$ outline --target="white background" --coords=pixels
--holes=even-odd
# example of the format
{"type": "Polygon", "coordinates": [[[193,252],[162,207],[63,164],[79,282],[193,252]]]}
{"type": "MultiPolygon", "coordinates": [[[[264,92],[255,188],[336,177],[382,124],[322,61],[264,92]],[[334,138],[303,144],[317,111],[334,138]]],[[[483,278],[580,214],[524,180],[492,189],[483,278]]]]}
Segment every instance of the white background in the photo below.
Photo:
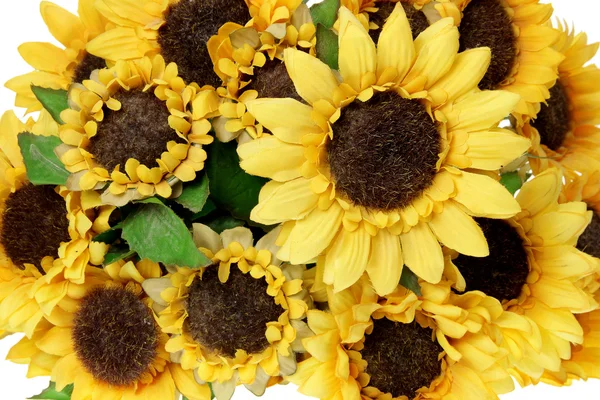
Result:
{"type": "MultiPolygon", "coordinates": [[[[17,51],[18,44],[29,41],[52,41],[39,14],[39,0],[21,0],[19,1],[3,1],[4,6],[0,16],[0,84],[15,76],[27,72],[31,69],[20,57],[17,51]]],[[[19,340],[20,336],[15,335],[0,341],[0,400],[23,400],[38,393],[47,386],[48,380],[43,378],[25,379],[26,367],[10,363],[4,360],[9,348],[19,340]]],[[[555,400],[570,398],[582,400],[599,399],[600,384],[597,380],[588,382],[579,382],[568,388],[558,388],[542,385],[533,388],[519,389],[515,392],[502,397],[503,400],[530,400],[534,399],[555,400]]],[[[575,22],[578,29],[587,31],[591,41],[600,41],[600,26],[598,22],[598,12],[600,8],[595,0],[553,0],[556,12],[556,16],[570,23],[575,22]]],[[[270,400],[282,399],[291,400],[309,399],[298,394],[293,385],[271,388],[261,399],[270,400]]],[[[0,87],[0,113],[12,108],[14,96],[10,90],[0,87]]],[[[73,12],[77,10],[77,0],[53,0],[59,5],[73,12]]],[[[234,396],[234,400],[253,399],[253,395],[240,387],[234,396]]],[[[22,111],[18,111],[17,115],[22,116],[22,111]]],[[[596,58],[596,63],[600,63],[600,58],[596,58]]]]}

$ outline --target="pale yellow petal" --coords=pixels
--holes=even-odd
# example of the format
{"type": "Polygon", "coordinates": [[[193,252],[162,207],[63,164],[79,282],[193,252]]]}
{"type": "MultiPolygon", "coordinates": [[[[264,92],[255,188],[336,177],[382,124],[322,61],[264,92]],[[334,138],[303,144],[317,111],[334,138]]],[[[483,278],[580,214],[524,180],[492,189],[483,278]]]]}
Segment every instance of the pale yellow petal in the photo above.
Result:
{"type": "Polygon", "coordinates": [[[387,295],[396,289],[400,280],[404,264],[399,237],[390,233],[386,228],[378,232],[376,236],[372,238],[371,247],[371,254],[368,262],[366,271],[377,293],[381,296],[387,295]]]}
{"type": "Polygon", "coordinates": [[[339,33],[339,70],[345,82],[358,92],[362,91],[361,83],[363,76],[370,72],[375,74],[377,58],[376,46],[366,30],[350,10],[342,6],[339,11],[340,24],[339,33]]]}
{"type": "Polygon", "coordinates": [[[406,75],[412,66],[416,55],[411,28],[401,3],[397,3],[396,7],[386,22],[381,32],[377,46],[377,71],[379,76],[388,67],[395,68],[398,72],[398,79],[401,81],[406,75]]]}
{"type": "Polygon", "coordinates": [[[48,1],[42,1],[40,8],[41,14],[51,34],[61,43],[66,47],[70,47],[74,41],[84,39],[85,28],[79,18],[66,10],[48,1]]]}
{"type": "Polygon", "coordinates": [[[530,140],[505,129],[495,129],[488,131],[471,132],[466,143],[469,149],[464,153],[471,161],[470,168],[493,171],[502,168],[527,152],[531,145],[530,140]]]}
{"type": "Polygon", "coordinates": [[[253,210],[251,216],[252,220],[258,222],[269,225],[284,222],[290,220],[298,220],[303,218],[313,210],[317,205],[319,196],[315,194],[311,188],[310,181],[304,178],[299,178],[292,181],[281,184],[273,181],[268,183],[264,190],[269,191],[269,195],[265,198],[261,198],[260,202],[253,210]]]}
{"type": "Polygon", "coordinates": [[[290,77],[294,83],[297,93],[310,104],[322,99],[332,102],[333,94],[338,85],[338,81],[329,67],[318,59],[304,52],[291,48],[284,50],[284,58],[287,70],[290,77]]]}
{"type": "Polygon", "coordinates": [[[400,236],[401,240],[405,264],[419,277],[431,283],[436,283],[440,281],[444,267],[444,261],[441,246],[432,231],[426,223],[421,222],[404,234],[400,236]]]}
{"type": "Polygon", "coordinates": [[[324,274],[324,283],[333,285],[336,293],[346,289],[358,281],[367,267],[367,263],[369,258],[371,237],[365,229],[359,228],[352,232],[343,229],[335,240],[332,247],[328,251],[326,255],[324,274]]]}
{"type": "Polygon", "coordinates": [[[454,200],[466,207],[470,214],[478,217],[499,218],[503,219],[512,217],[521,210],[519,205],[515,199],[503,185],[488,176],[462,171],[460,175],[454,177],[457,192],[454,200]]]}
{"type": "Polygon", "coordinates": [[[302,175],[302,166],[306,160],[303,146],[285,143],[274,136],[264,136],[256,140],[248,142],[238,146],[237,152],[240,157],[242,169],[253,175],[269,178],[281,182],[292,180],[302,175]]]}

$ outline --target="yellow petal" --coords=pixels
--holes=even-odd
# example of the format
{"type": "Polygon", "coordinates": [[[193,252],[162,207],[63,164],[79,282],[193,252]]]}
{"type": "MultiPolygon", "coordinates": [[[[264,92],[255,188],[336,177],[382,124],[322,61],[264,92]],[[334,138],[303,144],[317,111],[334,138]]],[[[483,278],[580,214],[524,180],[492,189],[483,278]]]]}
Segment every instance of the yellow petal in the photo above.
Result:
{"type": "Polygon", "coordinates": [[[345,7],[341,7],[339,11],[340,24],[339,33],[339,70],[345,82],[358,92],[362,91],[361,83],[363,76],[368,73],[376,73],[376,68],[377,54],[375,44],[364,27],[356,18],[352,12],[345,7]]]}
{"type": "Polygon", "coordinates": [[[49,43],[30,42],[19,45],[19,53],[27,63],[37,70],[61,74],[65,72],[71,61],[65,53],[65,51],[49,43]]]}
{"type": "Polygon", "coordinates": [[[351,286],[359,280],[366,268],[369,259],[371,238],[365,229],[359,228],[352,232],[343,229],[335,240],[332,247],[327,251],[324,272],[324,282],[333,285],[336,292],[339,292],[351,286]]]}
{"type": "Polygon", "coordinates": [[[488,176],[462,171],[460,175],[453,177],[456,187],[457,192],[454,200],[466,207],[470,214],[475,216],[493,218],[509,218],[520,212],[520,206],[511,194],[506,189],[503,185],[488,176]]]}
{"type": "Polygon", "coordinates": [[[400,236],[401,240],[405,264],[419,277],[431,283],[437,283],[440,281],[444,267],[444,261],[441,246],[429,227],[426,223],[421,222],[404,234],[400,236]]]}
{"type": "Polygon", "coordinates": [[[377,293],[381,296],[387,295],[392,292],[397,288],[402,272],[404,263],[402,255],[402,251],[399,237],[390,233],[386,228],[378,232],[376,236],[372,238],[371,249],[371,254],[368,262],[366,271],[377,293]]]}
{"type": "Polygon", "coordinates": [[[143,40],[138,37],[134,29],[125,27],[117,27],[102,34],[89,42],[86,47],[87,51],[96,56],[114,61],[122,59],[124,60],[140,58],[143,57],[148,49],[144,44],[143,40]]]}
{"type": "Polygon", "coordinates": [[[41,14],[51,34],[61,43],[66,47],[70,47],[75,40],[83,41],[85,37],[85,28],[78,17],[64,9],[48,1],[42,1],[40,8],[41,14]]]}
{"type": "Polygon", "coordinates": [[[528,211],[532,215],[536,215],[542,212],[549,207],[557,203],[562,187],[562,173],[558,170],[554,168],[545,171],[537,176],[532,180],[524,184],[517,196],[517,200],[523,209],[528,211]]]}
{"type": "Polygon", "coordinates": [[[377,69],[378,75],[381,75],[386,68],[391,67],[398,71],[398,78],[401,82],[412,66],[416,55],[411,28],[402,4],[397,3],[395,8],[383,27],[379,39],[377,46],[377,69]]]}
{"type": "Polygon", "coordinates": [[[310,104],[322,99],[332,101],[333,94],[338,85],[338,82],[330,68],[318,59],[304,52],[289,48],[284,51],[284,58],[287,70],[290,77],[294,83],[297,93],[310,104]]]}
{"type": "Polygon", "coordinates": [[[241,160],[240,166],[247,172],[254,175],[272,179],[281,182],[283,182],[295,179],[302,175],[302,166],[306,160],[303,146],[288,144],[280,140],[274,136],[264,136],[256,140],[245,143],[239,146],[237,150],[241,160]]]}
{"type": "Polygon", "coordinates": [[[298,220],[303,218],[314,209],[317,205],[319,198],[311,189],[310,180],[303,178],[299,178],[292,181],[281,184],[273,181],[268,183],[263,190],[269,191],[269,195],[262,199],[262,195],[259,204],[252,210],[251,219],[254,221],[269,225],[284,222],[290,220],[298,220]]]}
{"type": "Polygon", "coordinates": [[[511,92],[496,90],[494,91],[473,92],[472,94],[465,96],[458,102],[453,105],[451,113],[447,113],[448,121],[448,126],[450,130],[464,130],[468,131],[485,130],[496,127],[500,121],[506,117],[513,111],[520,100],[520,96],[511,92]]]}
{"type": "Polygon", "coordinates": [[[505,129],[496,129],[488,131],[471,132],[468,137],[467,142],[468,149],[464,154],[471,160],[471,164],[470,168],[493,171],[501,168],[524,154],[530,148],[531,144],[530,140],[505,129]]]}

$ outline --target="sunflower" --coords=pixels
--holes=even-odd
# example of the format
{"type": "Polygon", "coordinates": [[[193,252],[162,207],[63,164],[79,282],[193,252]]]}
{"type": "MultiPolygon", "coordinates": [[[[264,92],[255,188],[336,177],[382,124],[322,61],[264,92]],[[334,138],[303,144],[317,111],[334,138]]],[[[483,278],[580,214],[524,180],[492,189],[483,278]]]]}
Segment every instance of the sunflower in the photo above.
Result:
{"type": "Polygon", "coordinates": [[[194,237],[199,248],[215,263],[211,266],[195,270],[179,267],[166,277],[145,281],[144,288],[154,301],[157,320],[163,331],[171,336],[165,347],[173,360],[178,360],[185,371],[193,371],[200,383],[210,382],[217,400],[229,400],[238,384],[243,384],[256,395],[262,395],[272,377],[287,376],[296,371],[296,352],[303,352],[300,340],[309,329],[302,320],[307,310],[307,292],[303,287],[303,266],[282,265],[272,254],[276,232],[266,235],[253,247],[252,231],[240,227],[224,231],[220,236],[205,225],[194,224],[194,237]]]}
{"type": "Polygon", "coordinates": [[[500,329],[505,337],[516,375],[522,383],[527,379],[538,380],[545,371],[559,371],[562,360],[569,360],[571,352],[571,344],[582,344],[583,332],[573,313],[584,313],[596,309],[598,305],[592,295],[581,287],[580,280],[584,277],[593,275],[597,270],[597,260],[577,249],[575,245],[593,216],[583,202],[558,203],[562,185],[562,174],[556,169],[549,169],[524,185],[516,198],[523,211],[509,220],[477,219],[489,243],[490,255],[485,258],[476,258],[463,255],[448,256],[446,269],[454,279],[457,290],[477,290],[501,301],[504,309],[525,317],[534,326],[525,335],[523,330],[504,327],[500,329]]]}
{"type": "Polygon", "coordinates": [[[347,8],[340,8],[341,23],[339,60],[342,85],[325,64],[310,55],[291,49],[285,50],[285,63],[297,91],[309,105],[290,99],[259,99],[248,103],[249,112],[273,134],[237,147],[242,167],[248,173],[273,179],[263,187],[251,217],[254,221],[269,225],[283,222],[278,258],[297,264],[310,262],[325,252],[324,282],[335,286],[336,292],[349,287],[366,271],[380,295],[394,290],[400,278],[404,264],[426,281],[439,282],[445,264],[439,241],[463,254],[487,256],[487,242],[470,215],[504,219],[519,212],[518,204],[498,182],[483,171],[494,171],[526,151],[530,142],[507,130],[496,128],[498,121],[509,114],[518,101],[518,95],[501,91],[479,91],[476,86],[488,65],[490,53],[487,49],[478,49],[458,54],[458,31],[450,19],[441,20],[422,33],[414,43],[403,8],[398,4],[384,27],[377,49],[362,25],[347,8]]]}
{"type": "Polygon", "coordinates": [[[187,84],[194,82],[202,86],[208,84],[218,88],[222,80],[214,73],[214,66],[208,51],[207,42],[225,23],[246,24],[251,18],[251,11],[255,13],[253,23],[260,25],[269,20],[277,21],[288,9],[285,4],[296,1],[238,0],[183,0],[160,1],[156,0],[143,0],[124,3],[120,0],[99,0],[95,3],[99,12],[115,26],[90,42],[87,46],[87,50],[94,55],[113,61],[122,60],[134,60],[160,53],[167,62],[174,62],[178,65],[181,76],[187,84]],[[274,13],[262,14],[263,9],[274,13]]]}
{"type": "Polygon", "coordinates": [[[584,173],[573,180],[566,185],[563,191],[561,201],[566,202],[584,202],[589,210],[594,214],[589,224],[577,242],[577,248],[582,251],[596,258],[600,258],[600,244],[598,241],[600,230],[600,171],[592,171],[594,172],[584,173]]]}
{"type": "Polygon", "coordinates": [[[338,293],[328,290],[329,312],[308,310],[308,324],[315,335],[303,340],[304,346],[312,357],[298,364],[298,372],[288,379],[298,385],[301,393],[323,399],[362,400],[391,399],[399,400],[416,399],[497,399],[497,393],[505,393],[513,390],[513,383],[506,369],[506,351],[499,347],[492,338],[485,333],[487,325],[502,316],[503,311],[499,302],[479,292],[473,292],[461,296],[453,294],[447,282],[435,285],[422,282],[422,295],[419,297],[401,286],[389,296],[381,298],[374,292],[367,280],[363,278],[355,286],[338,293]]]}
{"type": "Polygon", "coordinates": [[[513,113],[518,125],[522,125],[526,119],[534,117],[540,110],[540,104],[550,97],[549,89],[555,84],[558,76],[558,66],[564,57],[552,47],[560,39],[560,33],[547,24],[553,13],[552,4],[540,4],[539,0],[451,0],[463,11],[459,29],[461,35],[460,44],[461,51],[484,46],[490,47],[492,54],[492,62],[484,77],[479,84],[480,89],[502,89],[521,95],[521,100],[513,113]]]}
{"type": "Polygon", "coordinates": [[[600,169],[600,154],[597,150],[600,145],[600,129],[596,126],[600,121],[600,106],[596,103],[600,95],[600,86],[597,82],[600,71],[595,65],[586,65],[597,52],[599,43],[589,44],[585,33],[576,34],[560,24],[561,40],[553,46],[566,57],[559,65],[559,79],[550,90],[551,96],[532,122],[522,127],[522,133],[532,140],[532,148],[529,152],[533,155],[529,160],[535,174],[552,166],[561,167],[570,178],[576,175],[575,171],[592,171],[600,169]]]}
{"type": "Polygon", "coordinates": [[[61,159],[72,175],[67,185],[71,190],[85,190],[100,189],[110,182],[102,197],[103,202],[120,206],[131,200],[157,195],[167,198],[172,195],[172,184],[194,180],[197,172],[202,170],[207,156],[201,145],[211,144],[213,139],[208,134],[212,126],[207,119],[218,113],[219,98],[211,87],[200,88],[196,85],[185,85],[178,75],[178,67],[173,63],[166,65],[162,56],[158,55],[151,59],[147,57],[134,62],[119,61],[114,68],[100,70],[93,80],[87,80],[80,86],[74,87],[70,93],[71,108],[62,112],[61,117],[66,123],[60,127],[60,137],[64,144],[60,149],[61,159]]]}
{"type": "Polygon", "coordinates": [[[25,338],[10,351],[8,358],[13,361],[30,364],[30,368],[39,371],[41,375],[50,375],[59,390],[70,384],[74,384],[72,400],[82,400],[92,398],[113,398],[144,399],[149,398],[172,399],[180,392],[191,400],[210,400],[210,388],[206,385],[198,385],[194,380],[193,374],[180,368],[179,364],[171,362],[164,347],[168,338],[160,330],[154,319],[150,306],[152,302],[144,293],[141,286],[145,279],[161,276],[161,270],[158,264],[144,260],[137,263],[121,261],[101,269],[89,270],[97,279],[97,284],[79,292],[70,311],[65,317],[38,331],[31,339],[25,338]]]}
{"type": "Polygon", "coordinates": [[[86,52],[85,47],[87,43],[105,31],[107,20],[100,15],[94,6],[94,0],[79,0],[78,17],[60,7],[48,1],[42,1],[40,8],[42,17],[50,32],[65,48],[60,48],[50,43],[34,42],[24,43],[19,47],[19,51],[24,60],[36,70],[14,78],[6,82],[6,87],[17,94],[15,106],[27,108],[27,112],[40,111],[43,107],[31,90],[31,85],[54,89],[62,89],[67,90],[72,82],[80,83],[88,78],[93,70],[106,67],[105,61],[86,52]]]}

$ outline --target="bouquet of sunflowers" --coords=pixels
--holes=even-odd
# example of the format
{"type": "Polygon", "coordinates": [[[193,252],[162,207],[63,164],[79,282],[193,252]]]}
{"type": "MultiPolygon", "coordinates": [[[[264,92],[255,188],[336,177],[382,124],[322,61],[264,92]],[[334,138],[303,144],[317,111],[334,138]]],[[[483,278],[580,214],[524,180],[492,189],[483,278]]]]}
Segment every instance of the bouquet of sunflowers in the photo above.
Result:
{"type": "Polygon", "coordinates": [[[274,385],[294,383],[304,395],[324,400],[493,400],[515,388],[542,382],[563,386],[577,379],[600,378],[600,128],[600,70],[588,63],[599,48],[563,23],[552,23],[553,7],[535,0],[326,0],[310,7],[300,0],[79,0],[78,17],[47,1],[40,3],[43,20],[62,47],[40,42],[23,44],[18,50],[34,70],[5,83],[16,95],[16,106],[38,114],[23,122],[10,110],[0,120],[0,334],[24,333],[7,358],[28,366],[28,376],[50,376],[51,384],[38,399],[230,400],[241,384],[258,397],[274,385]]]}

